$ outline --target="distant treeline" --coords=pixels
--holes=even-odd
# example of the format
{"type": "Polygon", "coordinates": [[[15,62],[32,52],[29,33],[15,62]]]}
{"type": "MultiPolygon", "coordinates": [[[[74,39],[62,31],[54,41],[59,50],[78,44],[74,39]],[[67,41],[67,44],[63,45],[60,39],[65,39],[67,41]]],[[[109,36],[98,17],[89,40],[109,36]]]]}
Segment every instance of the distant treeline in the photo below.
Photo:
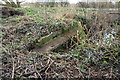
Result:
{"type": "Polygon", "coordinates": [[[77,7],[86,8],[120,8],[120,2],[116,2],[115,4],[111,2],[94,2],[88,3],[84,2],[80,2],[76,4],[77,7]]]}
{"type": "MultiPolygon", "coordinates": [[[[83,2],[79,2],[74,6],[82,8],[120,8],[120,2],[116,2],[115,4],[111,2],[93,2],[89,3],[83,2]]],[[[34,3],[29,3],[28,5],[32,7],[68,7],[70,5],[74,5],[69,3],[69,2],[38,2],[34,3]]]]}
{"type": "Polygon", "coordinates": [[[29,3],[29,5],[36,7],[66,7],[71,3],[67,2],[37,2],[35,3],[29,3]]]}

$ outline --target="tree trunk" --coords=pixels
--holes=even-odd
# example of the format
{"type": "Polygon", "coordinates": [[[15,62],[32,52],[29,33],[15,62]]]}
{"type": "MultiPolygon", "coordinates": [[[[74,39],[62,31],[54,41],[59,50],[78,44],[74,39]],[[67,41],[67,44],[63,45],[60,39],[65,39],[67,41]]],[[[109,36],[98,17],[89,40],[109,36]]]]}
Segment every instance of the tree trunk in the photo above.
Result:
{"type": "Polygon", "coordinates": [[[12,0],[1,0],[5,2],[5,4],[1,4],[1,5],[11,7],[19,8],[20,7],[20,3],[22,3],[18,0],[15,1],[17,2],[15,2],[12,0]]]}
{"type": "Polygon", "coordinates": [[[18,8],[21,7],[20,4],[21,2],[18,1],[20,0],[16,0],[16,3],[18,8]]]}
{"type": "Polygon", "coordinates": [[[11,7],[15,7],[16,8],[17,7],[16,3],[12,0],[9,0],[11,4],[11,7]]]}
{"type": "Polygon", "coordinates": [[[9,6],[10,8],[11,4],[8,0],[1,0],[5,2],[5,4],[0,4],[4,6],[9,6]]]}

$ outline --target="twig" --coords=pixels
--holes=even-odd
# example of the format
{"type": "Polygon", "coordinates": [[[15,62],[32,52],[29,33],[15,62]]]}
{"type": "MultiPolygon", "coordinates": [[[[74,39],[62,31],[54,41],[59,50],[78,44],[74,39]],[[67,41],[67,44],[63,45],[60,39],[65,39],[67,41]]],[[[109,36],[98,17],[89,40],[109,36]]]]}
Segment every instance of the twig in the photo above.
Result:
{"type": "Polygon", "coordinates": [[[106,66],[108,67],[105,67],[101,69],[98,70],[101,71],[105,69],[110,67],[111,66],[106,66]]]}
{"type": "Polygon", "coordinates": [[[110,70],[111,68],[110,73],[110,78],[112,78],[113,72],[111,67],[110,70]]]}
{"type": "MultiPolygon", "coordinates": [[[[50,63],[45,71],[46,75],[47,73],[47,72],[50,67],[54,61],[52,59],[52,62],[50,63]]],[[[50,62],[50,58],[49,61],[47,62],[50,62]]]]}
{"type": "Polygon", "coordinates": [[[15,70],[17,70],[21,68],[21,66],[22,65],[18,66],[15,70]]]}
{"type": "Polygon", "coordinates": [[[36,72],[34,71],[30,72],[29,72],[22,75],[20,76],[26,76],[31,75],[36,72]]]}
{"type": "Polygon", "coordinates": [[[90,73],[90,68],[88,68],[89,72],[89,78],[87,79],[90,79],[91,71],[90,73]]]}
{"type": "Polygon", "coordinates": [[[12,56],[13,64],[12,75],[12,79],[14,79],[14,75],[15,69],[14,58],[12,56]]]}
{"type": "MultiPolygon", "coordinates": [[[[42,76],[40,74],[37,69],[36,64],[34,64],[36,73],[38,74],[41,79],[42,80],[43,80],[42,76]]],[[[37,62],[35,60],[34,58],[34,62],[37,62]]]]}
{"type": "Polygon", "coordinates": [[[59,75],[59,74],[52,69],[53,73],[54,73],[56,74],[52,77],[55,77],[59,75]]]}
{"type": "Polygon", "coordinates": [[[115,74],[111,74],[117,79],[115,80],[119,80],[119,79],[115,74]]]}
{"type": "Polygon", "coordinates": [[[75,67],[78,71],[79,73],[82,77],[83,79],[84,77],[82,73],[81,73],[80,69],[75,66],[75,67]]]}

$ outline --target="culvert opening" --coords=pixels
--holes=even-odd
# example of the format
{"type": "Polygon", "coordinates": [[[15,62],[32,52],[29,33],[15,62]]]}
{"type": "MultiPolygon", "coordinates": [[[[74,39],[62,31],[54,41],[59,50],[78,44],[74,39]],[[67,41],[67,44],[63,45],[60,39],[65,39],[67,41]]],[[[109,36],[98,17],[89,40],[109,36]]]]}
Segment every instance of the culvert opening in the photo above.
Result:
{"type": "Polygon", "coordinates": [[[73,37],[69,39],[62,44],[55,48],[50,51],[58,53],[61,52],[68,52],[70,50],[75,48],[76,46],[75,42],[76,43],[77,43],[77,39],[74,35],[73,37]]]}

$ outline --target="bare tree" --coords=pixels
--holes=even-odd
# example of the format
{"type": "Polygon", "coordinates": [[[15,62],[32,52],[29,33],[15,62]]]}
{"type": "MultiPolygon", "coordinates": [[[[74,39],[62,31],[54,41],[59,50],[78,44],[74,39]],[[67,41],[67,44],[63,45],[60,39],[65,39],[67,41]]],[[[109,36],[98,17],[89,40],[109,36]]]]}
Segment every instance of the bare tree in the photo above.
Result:
{"type": "Polygon", "coordinates": [[[11,7],[19,8],[21,3],[19,0],[14,1],[12,0],[1,0],[6,4],[0,4],[1,5],[11,7]]]}

